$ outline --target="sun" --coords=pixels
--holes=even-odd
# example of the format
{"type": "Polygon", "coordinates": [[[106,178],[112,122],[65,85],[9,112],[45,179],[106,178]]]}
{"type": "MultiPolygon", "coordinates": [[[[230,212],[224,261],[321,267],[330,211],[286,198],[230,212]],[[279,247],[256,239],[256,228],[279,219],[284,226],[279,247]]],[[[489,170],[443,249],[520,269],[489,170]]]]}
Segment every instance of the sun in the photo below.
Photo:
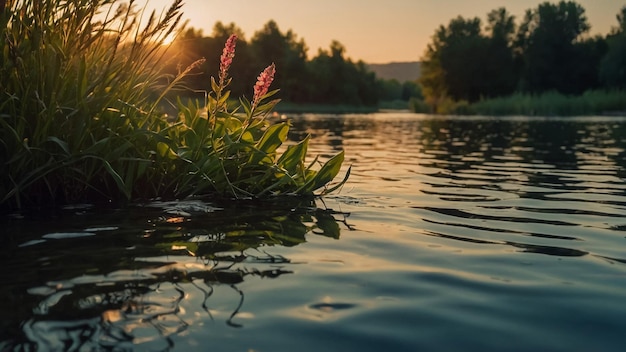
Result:
{"type": "Polygon", "coordinates": [[[172,44],[172,43],[176,38],[176,33],[172,32],[164,38],[163,39],[161,45],[164,46],[168,46],[172,44]]]}

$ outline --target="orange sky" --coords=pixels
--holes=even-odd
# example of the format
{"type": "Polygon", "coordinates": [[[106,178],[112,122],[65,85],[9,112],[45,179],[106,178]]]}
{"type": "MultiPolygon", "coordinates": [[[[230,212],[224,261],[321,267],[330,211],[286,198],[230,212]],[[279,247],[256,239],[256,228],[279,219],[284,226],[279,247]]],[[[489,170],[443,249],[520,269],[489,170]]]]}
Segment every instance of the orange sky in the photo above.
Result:
{"type": "MultiPolygon", "coordinates": [[[[191,26],[204,29],[205,34],[210,35],[216,21],[227,23],[233,22],[243,30],[248,40],[271,19],[275,20],[283,32],[291,29],[299,38],[303,38],[309,48],[309,58],[316,56],[318,48],[328,48],[332,40],[337,40],[346,47],[347,56],[355,60],[362,60],[368,63],[383,63],[395,61],[418,61],[436,28],[457,16],[472,17],[479,16],[485,23],[486,15],[490,10],[503,6],[520,21],[526,9],[533,8],[546,0],[386,0],[382,1],[364,0],[186,0],[184,8],[185,16],[191,26]]],[[[617,24],[616,15],[626,2],[617,0],[577,0],[585,9],[591,28],[590,34],[605,34],[617,24]]],[[[160,10],[171,4],[171,0],[149,0],[149,6],[160,10]]]]}

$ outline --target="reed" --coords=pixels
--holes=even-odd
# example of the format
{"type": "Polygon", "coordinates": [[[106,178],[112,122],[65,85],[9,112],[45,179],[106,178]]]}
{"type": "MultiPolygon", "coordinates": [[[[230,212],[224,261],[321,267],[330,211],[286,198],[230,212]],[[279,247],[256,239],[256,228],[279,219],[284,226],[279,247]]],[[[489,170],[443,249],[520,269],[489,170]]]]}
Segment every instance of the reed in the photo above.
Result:
{"type": "Polygon", "coordinates": [[[238,107],[233,109],[225,103],[229,98],[227,68],[220,67],[219,79],[213,81],[204,101],[176,101],[177,115],[169,119],[160,111],[164,98],[193,69],[193,65],[174,77],[163,74],[164,61],[172,56],[164,42],[178,31],[182,13],[182,0],[174,0],[171,6],[160,14],[152,12],[142,24],[142,9],[137,9],[134,0],[122,5],[116,0],[10,0],[0,14],[0,56],[0,208],[7,209],[81,201],[118,201],[158,197],[177,198],[207,193],[231,197],[263,197],[289,194],[312,195],[322,187],[320,194],[335,190],[348,178],[333,187],[326,187],[336,176],[343,161],[343,152],[322,163],[316,160],[305,165],[305,159],[309,138],[287,148],[280,156],[276,150],[285,142],[289,126],[287,122],[272,124],[266,118],[279,101],[270,99],[277,91],[267,92],[269,74],[259,77],[252,102],[242,98],[238,107]]]}
{"type": "Polygon", "coordinates": [[[552,91],[537,95],[518,93],[505,97],[484,100],[474,103],[469,106],[469,111],[474,114],[489,115],[498,115],[561,116],[590,115],[619,114],[626,114],[626,91],[612,90],[590,90],[579,96],[571,96],[552,91]]]}

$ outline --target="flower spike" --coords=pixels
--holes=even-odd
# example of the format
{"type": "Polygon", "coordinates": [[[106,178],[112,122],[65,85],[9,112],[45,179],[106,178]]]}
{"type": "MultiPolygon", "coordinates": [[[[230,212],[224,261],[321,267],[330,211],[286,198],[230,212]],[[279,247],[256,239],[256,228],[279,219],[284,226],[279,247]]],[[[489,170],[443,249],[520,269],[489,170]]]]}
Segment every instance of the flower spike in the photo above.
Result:
{"type": "Polygon", "coordinates": [[[219,74],[220,86],[222,86],[226,79],[228,72],[230,66],[235,55],[235,49],[237,38],[237,34],[231,34],[227,40],[224,47],[223,52],[220,58],[220,70],[219,74]]]}
{"type": "Polygon", "coordinates": [[[267,94],[270,86],[274,78],[275,72],[276,72],[274,63],[273,63],[265,69],[258,77],[257,82],[254,87],[254,95],[252,107],[256,107],[263,96],[267,94]]]}

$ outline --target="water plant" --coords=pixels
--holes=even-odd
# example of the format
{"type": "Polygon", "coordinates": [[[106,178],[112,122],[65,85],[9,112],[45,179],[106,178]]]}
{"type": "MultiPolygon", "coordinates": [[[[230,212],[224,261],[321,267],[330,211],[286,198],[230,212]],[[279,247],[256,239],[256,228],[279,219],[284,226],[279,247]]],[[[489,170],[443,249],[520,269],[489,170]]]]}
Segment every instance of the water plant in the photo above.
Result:
{"type": "Polygon", "coordinates": [[[278,152],[287,139],[289,122],[270,123],[268,118],[279,100],[272,98],[278,90],[269,91],[275,68],[272,64],[260,75],[251,101],[242,96],[237,107],[231,108],[227,103],[230,97],[228,69],[234,57],[236,37],[229,38],[222,54],[218,80],[213,79],[204,101],[176,101],[177,113],[172,119],[161,112],[165,98],[200,61],[183,70],[176,76],[165,75],[161,69],[172,54],[164,44],[167,38],[176,33],[182,17],[182,0],[174,0],[171,6],[159,16],[153,11],[145,24],[141,23],[143,10],[136,10],[135,0],[123,5],[116,0],[48,0],[38,1],[14,0],[1,9],[0,72],[0,208],[11,209],[27,206],[82,201],[111,201],[158,197],[177,198],[206,194],[239,198],[323,194],[335,190],[347,180],[349,169],[342,183],[328,186],[339,172],[344,156],[342,151],[323,163],[318,158],[305,164],[309,137],[278,152]]]}

